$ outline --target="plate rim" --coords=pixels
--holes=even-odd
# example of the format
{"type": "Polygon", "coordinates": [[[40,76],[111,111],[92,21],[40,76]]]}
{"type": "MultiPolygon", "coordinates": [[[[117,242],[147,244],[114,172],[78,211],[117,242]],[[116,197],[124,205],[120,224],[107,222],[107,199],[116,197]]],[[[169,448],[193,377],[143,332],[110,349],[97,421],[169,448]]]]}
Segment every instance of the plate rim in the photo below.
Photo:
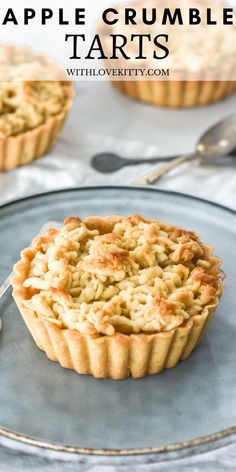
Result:
{"type": "MultiPolygon", "coordinates": [[[[216,450],[222,439],[226,438],[230,439],[236,432],[236,425],[208,435],[172,444],[169,444],[158,447],[133,448],[125,449],[104,449],[86,448],[74,446],[62,445],[57,443],[38,440],[4,428],[0,426],[0,439],[6,439],[32,447],[37,447],[41,449],[61,453],[69,453],[90,456],[133,456],[165,453],[169,455],[175,451],[179,451],[197,449],[202,446],[206,446],[205,450],[199,450],[199,453],[207,452],[211,445],[215,445],[216,450]]],[[[89,186],[69,187],[51,190],[51,191],[42,192],[11,200],[0,205],[0,211],[16,204],[31,200],[35,200],[39,198],[62,193],[77,192],[87,190],[93,191],[96,190],[139,190],[156,193],[166,194],[178,197],[181,197],[219,208],[229,214],[236,216],[236,210],[216,202],[192,195],[190,195],[180,192],[162,189],[152,186],[128,185],[99,185],[93,186],[89,186]]]]}
{"type": "Polygon", "coordinates": [[[209,200],[204,198],[172,190],[164,189],[159,188],[152,185],[147,186],[137,185],[97,185],[95,186],[91,185],[87,186],[70,187],[67,187],[58,189],[54,189],[50,191],[42,192],[37,193],[8,201],[0,205],[0,211],[3,209],[15,204],[24,202],[25,201],[32,200],[46,196],[50,196],[50,195],[77,191],[90,190],[102,190],[106,189],[113,190],[111,189],[124,190],[131,190],[136,189],[144,191],[148,191],[171,195],[173,196],[182,197],[192,200],[201,202],[215,207],[224,210],[229,213],[236,215],[236,210],[214,201],[209,200]]]}

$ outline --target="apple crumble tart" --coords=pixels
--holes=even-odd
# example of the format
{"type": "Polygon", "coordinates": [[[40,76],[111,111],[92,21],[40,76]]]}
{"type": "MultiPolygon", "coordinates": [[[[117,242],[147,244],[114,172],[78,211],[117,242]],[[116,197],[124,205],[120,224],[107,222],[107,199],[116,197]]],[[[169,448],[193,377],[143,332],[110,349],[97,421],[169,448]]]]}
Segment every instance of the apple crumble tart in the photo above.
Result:
{"type": "Polygon", "coordinates": [[[163,1],[145,0],[137,0],[135,4],[130,2],[113,6],[108,17],[107,24],[99,23],[98,30],[102,41],[106,67],[111,70],[115,68],[117,73],[113,78],[112,83],[116,89],[131,98],[159,106],[176,108],[202,106],[216,102],[228,96],[236,91],[235,71],[236,41],[235,9],[232,14],[232,20],[227,25],[222,24],[223,13],[227,8],[227,2],[221,0],[216,2],[212,0],[178,0],[169,0],[168,5],[163,1]],[[112,51],[111,41],[117,36],[117,46],[112,51]],[[199,16],[190,22],[190,11],[199,16]]]}
{"type": "MultiPolygon", "coordinates": [[[[29,163],[36,158],[45,154],[53,144],[59,134],[72,103],[73,91],[71,82],[59,80],[50,81],[48,80],[33,80],[25,81],[16,77],[12,80],[0,81],[0,170],[8,170],[21,165],[29,163]]],[[[11,54],[9,61],[14,62],[14,69],[20,68],[19,64],[29,61],[27,50],[11,46],[0,46],[0,70],[6,67],[6,56],[11,54]]]]}
{"type": "Polygon", "coordinates": [[[223,278],[219,259],[213,256],[211,247],[203,244],[196,233],[174,226],[170,226],[158,220],[146,219],[138,215],[127,217],[111,215],[106,217],[87,217],[83,221],[75,217],[65,219],[63,228],[49,229],[46,235],[35,238],[31,246],[22,252],[21,259],[14,267],[15,276],[12,281],[14,298],[25,321],[38,347],[45,351],[49,358],[82,374],[121,379],[128,376],[139,377],[160,372],[164,368],[172,367],[181,359],[187,358],[202,337],[223,291],[223,278]]]}

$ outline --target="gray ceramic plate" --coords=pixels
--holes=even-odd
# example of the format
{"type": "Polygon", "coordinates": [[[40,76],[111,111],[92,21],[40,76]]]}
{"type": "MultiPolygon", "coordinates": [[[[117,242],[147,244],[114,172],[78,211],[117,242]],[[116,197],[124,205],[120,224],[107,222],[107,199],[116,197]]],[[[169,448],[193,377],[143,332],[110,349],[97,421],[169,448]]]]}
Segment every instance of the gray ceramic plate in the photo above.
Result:
{"type": "Polygon", "coordinates": [[[183,442],[214,434],[236,425],[236,372],[235,368],[236,350],[236,319],[235,315],[236,299],[235,243],[236,225],[235,213],[222,207],[182,195],[144,188],[129,188],[108,187],[78,189],[55,192],[21,200],[0,208],[1,229],[0,242],[2,248],[0,280],[4,280],[23,247],[27,245],[40,226],[48,220],[62,220],[65,216],[115,213],[124,214],[140,213],[148,217],[155,217],[198,231],[204,240],[215,247],[215,253],[222,258],[224,270],[227,274],[225,293],[207,335],[188,360],[181,362],[178,366],[159,375],[136,380],[128,379],[124,381],[98,380],[88,376],[79,376],[75,372],[63,369],[59,365],[48,360],[42,351],[37,349],[10,295],[1,300],[1,314],[3,322],[3,330],[0,336],[0,422],[2,429],[18,433],[21,440],[27,437],[49,443],[101,450],[120,450],[147,448],[163,449],[166,445],[179,443],[180,448],[183,442]]]}

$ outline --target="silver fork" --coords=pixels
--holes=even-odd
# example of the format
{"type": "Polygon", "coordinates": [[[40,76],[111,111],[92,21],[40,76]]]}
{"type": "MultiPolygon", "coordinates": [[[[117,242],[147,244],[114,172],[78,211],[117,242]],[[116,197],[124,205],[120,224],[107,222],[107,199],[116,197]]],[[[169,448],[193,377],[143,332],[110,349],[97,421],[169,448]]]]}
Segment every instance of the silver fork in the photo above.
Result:
{"type": "MultiPolygon", "coordinates": [[[[11,280],[13,276],[13,272],[11,272],[0,287],[0,300],[6,292],[10,287],[11,284],[11,280]]],[[[47,229],[51,228],[52,227],[59,227],[60,225],[58,221],[52,221],[49,221],[43,225],[35,236],[45,233],[47,229]]],[[[0,323],[0,330],[1,328],[1,321],[0,323]]]]}

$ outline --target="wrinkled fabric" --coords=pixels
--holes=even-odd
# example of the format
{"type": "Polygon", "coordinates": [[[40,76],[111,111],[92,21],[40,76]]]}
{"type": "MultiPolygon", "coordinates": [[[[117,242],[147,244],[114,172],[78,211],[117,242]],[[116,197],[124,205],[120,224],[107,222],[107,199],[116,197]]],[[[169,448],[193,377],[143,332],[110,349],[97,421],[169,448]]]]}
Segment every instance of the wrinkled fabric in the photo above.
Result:
{"type": "MultiPolygon", "coordinates": [[[[105,150],[115,152],[126,157],[148,157],[160,155],[178,155],[192,152],[199,136],[210,126],[225,117],[234,112],[236,104],[236,95],[215,105],[189,110],[171,110],[149,106],[133,101],[118,93],[107,83],[93,83],[77,84],[75,102],[64,129],[54,148],[49,154],[29,165],[4,173],[0,173],[0,204],[23,196],[66,187],[98,185],[130,185],[136,177],[144,174],[154,166],[147,164],[126,167],[112,174],[102,174],[92,169],[90,165],[91,158],[94,154],[105,150]]],[[[159,181],[155,186],[168,190],[174,190],[214,201],[236,209],[236,152],[234,157],[222,158],[206,165],[200,165],[196,162],[191,162],[181,165],[159,181]]]]}

